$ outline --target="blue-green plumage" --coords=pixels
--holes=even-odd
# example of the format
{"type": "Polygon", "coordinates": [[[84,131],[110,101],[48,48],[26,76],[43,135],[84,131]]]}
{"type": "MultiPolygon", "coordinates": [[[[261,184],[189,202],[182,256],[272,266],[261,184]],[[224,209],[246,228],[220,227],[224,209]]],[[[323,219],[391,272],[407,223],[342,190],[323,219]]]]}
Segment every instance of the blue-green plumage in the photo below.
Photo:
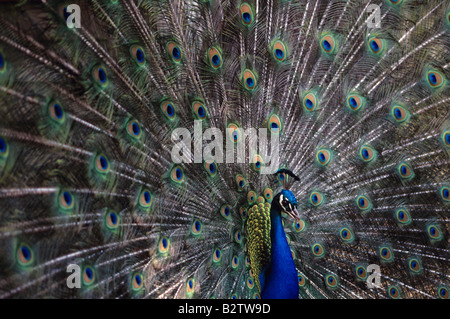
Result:
{"type": "Polygon", "coordinates": [[[303,0],[220,1],[216,0],[94,0],[88,1],[32,0],[28,1],[0,1],[0,293],[0,298],[437,298],[448,299],[450,156],[449,86],[450,72],[450,6],[443,0],[303,0]],[[67,287],[68,269],[79,268],[80,289],[67,287]],[[376,266],[380,266],[380,286],[369,290],[366,282],[376,266]]]}
{"type": "MultiPolygon", "coordinates": [[[[297,299],[299,294],[298,277],[296,268],[290,247],[287,242],[286,236],[282,222],[281,211],[273,204],[270,212],[271,226],[271,231],[270,236],[272,244],[271,245],[271,260],[260,276],[261,288],[261,297],[268,299],[297,299]]],[[[275,200],[279,198],[276,196],[275,200]]]]}

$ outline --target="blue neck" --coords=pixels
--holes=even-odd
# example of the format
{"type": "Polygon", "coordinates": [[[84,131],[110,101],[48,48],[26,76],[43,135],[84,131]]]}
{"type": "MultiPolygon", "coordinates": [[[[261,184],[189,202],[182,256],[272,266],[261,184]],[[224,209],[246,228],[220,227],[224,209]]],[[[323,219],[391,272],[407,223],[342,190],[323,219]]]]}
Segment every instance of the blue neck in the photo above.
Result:
{"type": "Polygon", "coordinates": [[[270,213],[271,217],[271,261],[260,277],[261,287],[262,290],[261,297],[267,299],[297,299],[299,293],[297,272],[290,248],[285,235],[284,228],[282,223],[281,212],[272,205],[270,213]]]}

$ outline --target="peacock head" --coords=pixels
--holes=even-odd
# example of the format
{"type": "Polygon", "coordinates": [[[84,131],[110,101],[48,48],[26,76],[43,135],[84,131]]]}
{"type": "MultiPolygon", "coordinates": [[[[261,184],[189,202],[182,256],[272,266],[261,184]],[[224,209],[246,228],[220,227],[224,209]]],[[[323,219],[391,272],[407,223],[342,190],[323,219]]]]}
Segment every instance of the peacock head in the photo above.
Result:
{"type": "Polygon", "coordinates": [[[292,217],[293,219],[298,220],[300,219],[300,216],[298,212],[297,207],[298,204],[296,199],[293,193],[289,190],[284,189],[278,194],[277,194],[272,202],[272,205],[279,206],[278,209],[292,217]]]}
{"type": "Polygon", "coordinates": [[[272,206],[278,210],[287,214],[296,220],[296,221],[300,219],[300,216],[297,210],[297,201],[294,194],[289,190],[290,183],[287,182],[286,176],[291,176],[294,182],[296,181],[300,181],[300,178],[291,171],[287,169],[283,168],[277,171],[274,175],[279,176],[281,175],[285,178],[281,178],[283,187],[282,191],[276,195],[272,201],[272,206]]]}

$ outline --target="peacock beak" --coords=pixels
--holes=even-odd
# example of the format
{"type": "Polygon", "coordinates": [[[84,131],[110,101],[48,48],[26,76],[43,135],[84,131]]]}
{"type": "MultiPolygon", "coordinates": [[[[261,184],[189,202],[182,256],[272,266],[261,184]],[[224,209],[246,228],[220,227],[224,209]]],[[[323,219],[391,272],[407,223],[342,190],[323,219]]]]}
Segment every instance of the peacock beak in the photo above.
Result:
{"type": "Polygon", "coordinates": [[[286,212],[287,214],[295,220],[297,221],[301,218],[300,217],[299,213],[296,207],[292,207],[294,208],[289,212],[286,212]]]}

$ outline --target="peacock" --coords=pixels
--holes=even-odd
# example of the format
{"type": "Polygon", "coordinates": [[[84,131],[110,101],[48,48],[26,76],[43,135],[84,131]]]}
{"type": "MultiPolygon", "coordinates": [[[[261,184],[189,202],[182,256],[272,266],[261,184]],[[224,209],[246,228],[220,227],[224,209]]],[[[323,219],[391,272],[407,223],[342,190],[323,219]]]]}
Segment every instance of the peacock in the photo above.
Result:
{"type": "Polygon", "coordinates": [[[288,299],[350,299],[449,299],[450,161],[450,1],[444,0],[66,0],[1,0],[0,11],[0,298],[9,298],[288,299]]]}

